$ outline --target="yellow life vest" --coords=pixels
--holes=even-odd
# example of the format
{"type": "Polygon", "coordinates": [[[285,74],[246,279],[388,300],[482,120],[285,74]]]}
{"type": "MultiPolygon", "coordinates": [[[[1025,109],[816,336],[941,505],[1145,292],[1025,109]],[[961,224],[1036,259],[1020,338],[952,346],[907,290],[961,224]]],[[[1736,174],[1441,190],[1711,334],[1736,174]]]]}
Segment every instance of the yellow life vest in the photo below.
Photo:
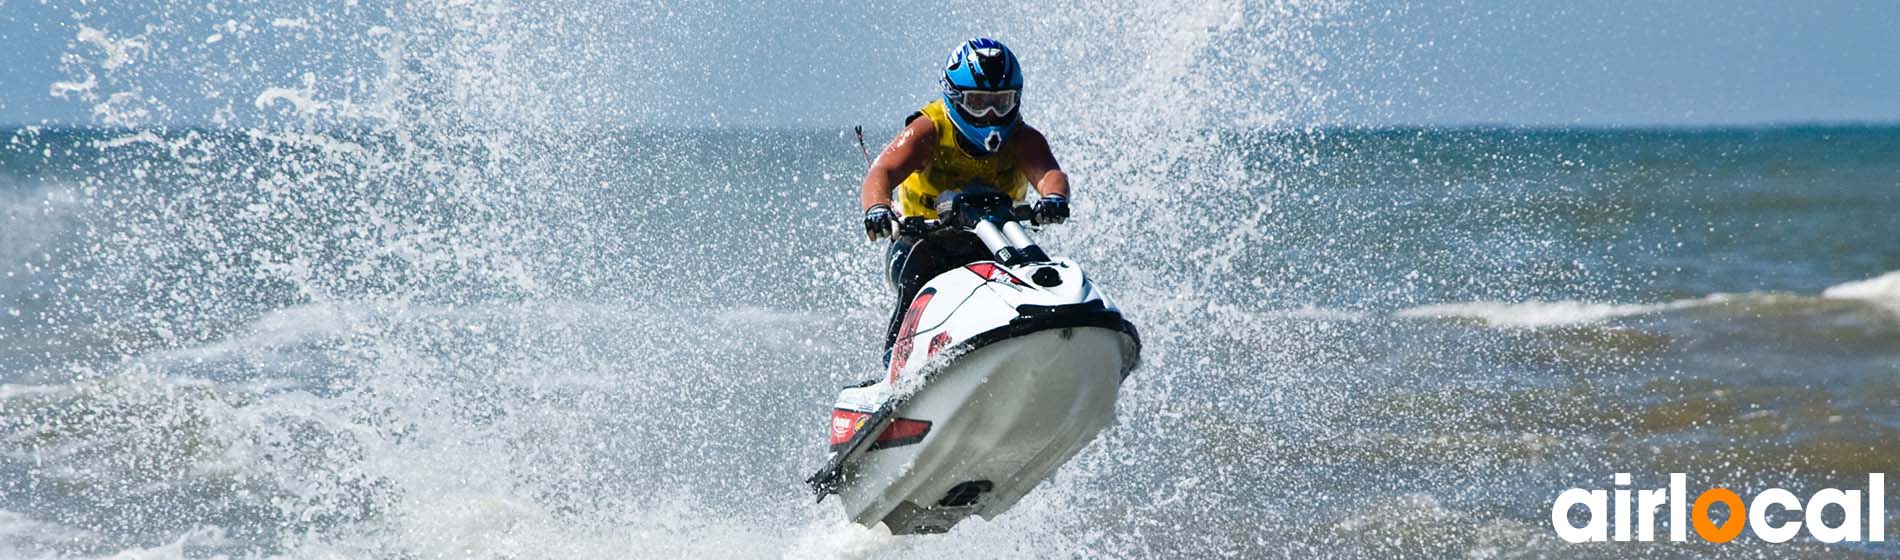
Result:
{"type": "Polygon", "coordinates": [[[987,185],[1005,193],[1017,200],[1023,200],[1028,182],[1018,170],[1015,154],[1011,150],[980,157],[967,154],[959,143],[958,135],[941,98],[925,105],[919,112],[934,124],[936,132],[936,145],[933,154],[923,167],[904,180],[897,190],[898,211],[905,217],[937,218],[935,207],[938,197],[947,191],[959,189],[972,185],[987,185]]]}

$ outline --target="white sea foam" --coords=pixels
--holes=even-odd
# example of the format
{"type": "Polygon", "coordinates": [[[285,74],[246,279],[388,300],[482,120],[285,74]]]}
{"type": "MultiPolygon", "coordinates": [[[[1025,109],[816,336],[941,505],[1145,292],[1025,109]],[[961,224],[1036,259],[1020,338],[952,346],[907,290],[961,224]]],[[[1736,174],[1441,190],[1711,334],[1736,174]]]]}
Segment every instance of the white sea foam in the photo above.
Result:
{"type": "Polygon", "coordinates": [[[1482,302],[1432,304],[1404,309],[1397,312],[1397,316],[1411,318],[1461,318],[1481,320],[1488,324],[1517,327],[1561,326],[1588,323],[1613,318],[1660,311],[1665,306],[1658,304],[1611,304],[1576,301],[1528,302],[1482,302]]]}
{"type": "Polygon", "coordinates": [[[1893,271],[1874,278],[1843,283],[1826,288],[1822,293],[1823,297],[1842,299],[1884,300],[1900,300],[1900,271],[1893,271]]]}
{"type": "Polygon", "coordinates": [[[1736,296],[1729,294],[1714,294],[1704,297],[1663,303],[1635,304],[1604,303],[1568,300],[1550,301],[1500,302],[1489,301],[1431,304],[1399,310],[1394,315],[1409,318],[1454,318],[1479,320],[1490,325],[1521,328],[1531,328],[1588,324],[1614,319],[1696,307],[1732,301],[1736,296]]]}
{"type": "Polygon", "coordinates": [[[790,560],[852,560],[870,557],[901,542],[901,538],[893,535],[881,524],[874,528],[868,528],[845,521],[836,521],[807,531],[785,551],[783,558],[790,560]]]}
{"type": "Polygon", "coordinates": [[[1844,283],[1826,288],[1821,295],[1826,298],[1864,301],[1881,307],[1896,315],[1900,315],[1900,271],[1892,271],[1874,278],[1844,283]]]}
{"type": "MultiPolygon", "coordinates": [[[[1478,320],[1490,325],[1505,327],[1530,328],[1587,324],[1622,318],[1728,303],[1768,303],[1808,299],[1813,297],[1781,293],[1752,292],[1743,294],[1717,293],[1702,297],[1659,303],[1620,304],[1569,300],[1512,302],[1483,301],[1430,304],[1398,310],[1394,315],[1409,318],[1453,318],[1478,320]]],[[[1893,271],[1874,278],[1842,283],[1826,288],[1819,296],[1826,299],[1863,301],[1900,313],[1900,271],[1893,271]]]]}

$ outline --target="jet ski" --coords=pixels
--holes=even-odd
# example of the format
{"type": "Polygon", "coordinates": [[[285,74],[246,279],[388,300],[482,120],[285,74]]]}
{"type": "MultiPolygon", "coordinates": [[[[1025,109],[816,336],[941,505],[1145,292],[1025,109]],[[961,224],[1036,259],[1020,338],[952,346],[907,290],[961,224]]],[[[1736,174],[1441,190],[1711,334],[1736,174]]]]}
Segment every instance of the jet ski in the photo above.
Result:
{"type": "Polygon", "coordinates": [[[1079,451],[1111,422],[1119,387],[1139,361],[1140,343],[1137,330],[1072,260],[1049,257],[1027,234],[1029,211],[998,191],[947,192],[938,206],[941,221],[907,220],[907,226],[931,231],[954,227],[975,234],[995,258],[952,269],[928,281],[910,302],[882,376],[843,390],[837,398],[829,423],[830,454],[826,466],[806,480],[820,500],[837,493],[850,520],[868,527],[883,522],[893,534],[943,533],[973,514],[989,519],[1003,513],[1079,451]]]}

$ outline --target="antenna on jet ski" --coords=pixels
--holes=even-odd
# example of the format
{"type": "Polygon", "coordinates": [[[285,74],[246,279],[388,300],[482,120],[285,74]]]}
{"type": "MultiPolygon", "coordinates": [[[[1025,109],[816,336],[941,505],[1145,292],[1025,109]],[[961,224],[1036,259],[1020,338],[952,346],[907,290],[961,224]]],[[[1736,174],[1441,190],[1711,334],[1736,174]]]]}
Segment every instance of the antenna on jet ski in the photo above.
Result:
{"type": "Polygon", "coordinates": [[[857,145],[860,150],[868,169],[872,165],[864,139],[861,125],[854,125],[854,131],[857,145]]]}

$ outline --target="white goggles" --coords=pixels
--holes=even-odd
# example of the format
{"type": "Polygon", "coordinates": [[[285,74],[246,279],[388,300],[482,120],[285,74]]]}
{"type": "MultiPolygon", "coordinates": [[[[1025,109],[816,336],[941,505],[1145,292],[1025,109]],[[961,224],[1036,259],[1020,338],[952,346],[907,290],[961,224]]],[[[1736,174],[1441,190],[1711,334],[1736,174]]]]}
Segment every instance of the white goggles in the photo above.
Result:
{"type": "Polygon", "coordinates": [[[991,91],[969,90],[957,92],[951,98],[967,113],[976,117],[995,116],[999,117],[1010,114],[1017,106],[1018,90],[991,91]]]}

